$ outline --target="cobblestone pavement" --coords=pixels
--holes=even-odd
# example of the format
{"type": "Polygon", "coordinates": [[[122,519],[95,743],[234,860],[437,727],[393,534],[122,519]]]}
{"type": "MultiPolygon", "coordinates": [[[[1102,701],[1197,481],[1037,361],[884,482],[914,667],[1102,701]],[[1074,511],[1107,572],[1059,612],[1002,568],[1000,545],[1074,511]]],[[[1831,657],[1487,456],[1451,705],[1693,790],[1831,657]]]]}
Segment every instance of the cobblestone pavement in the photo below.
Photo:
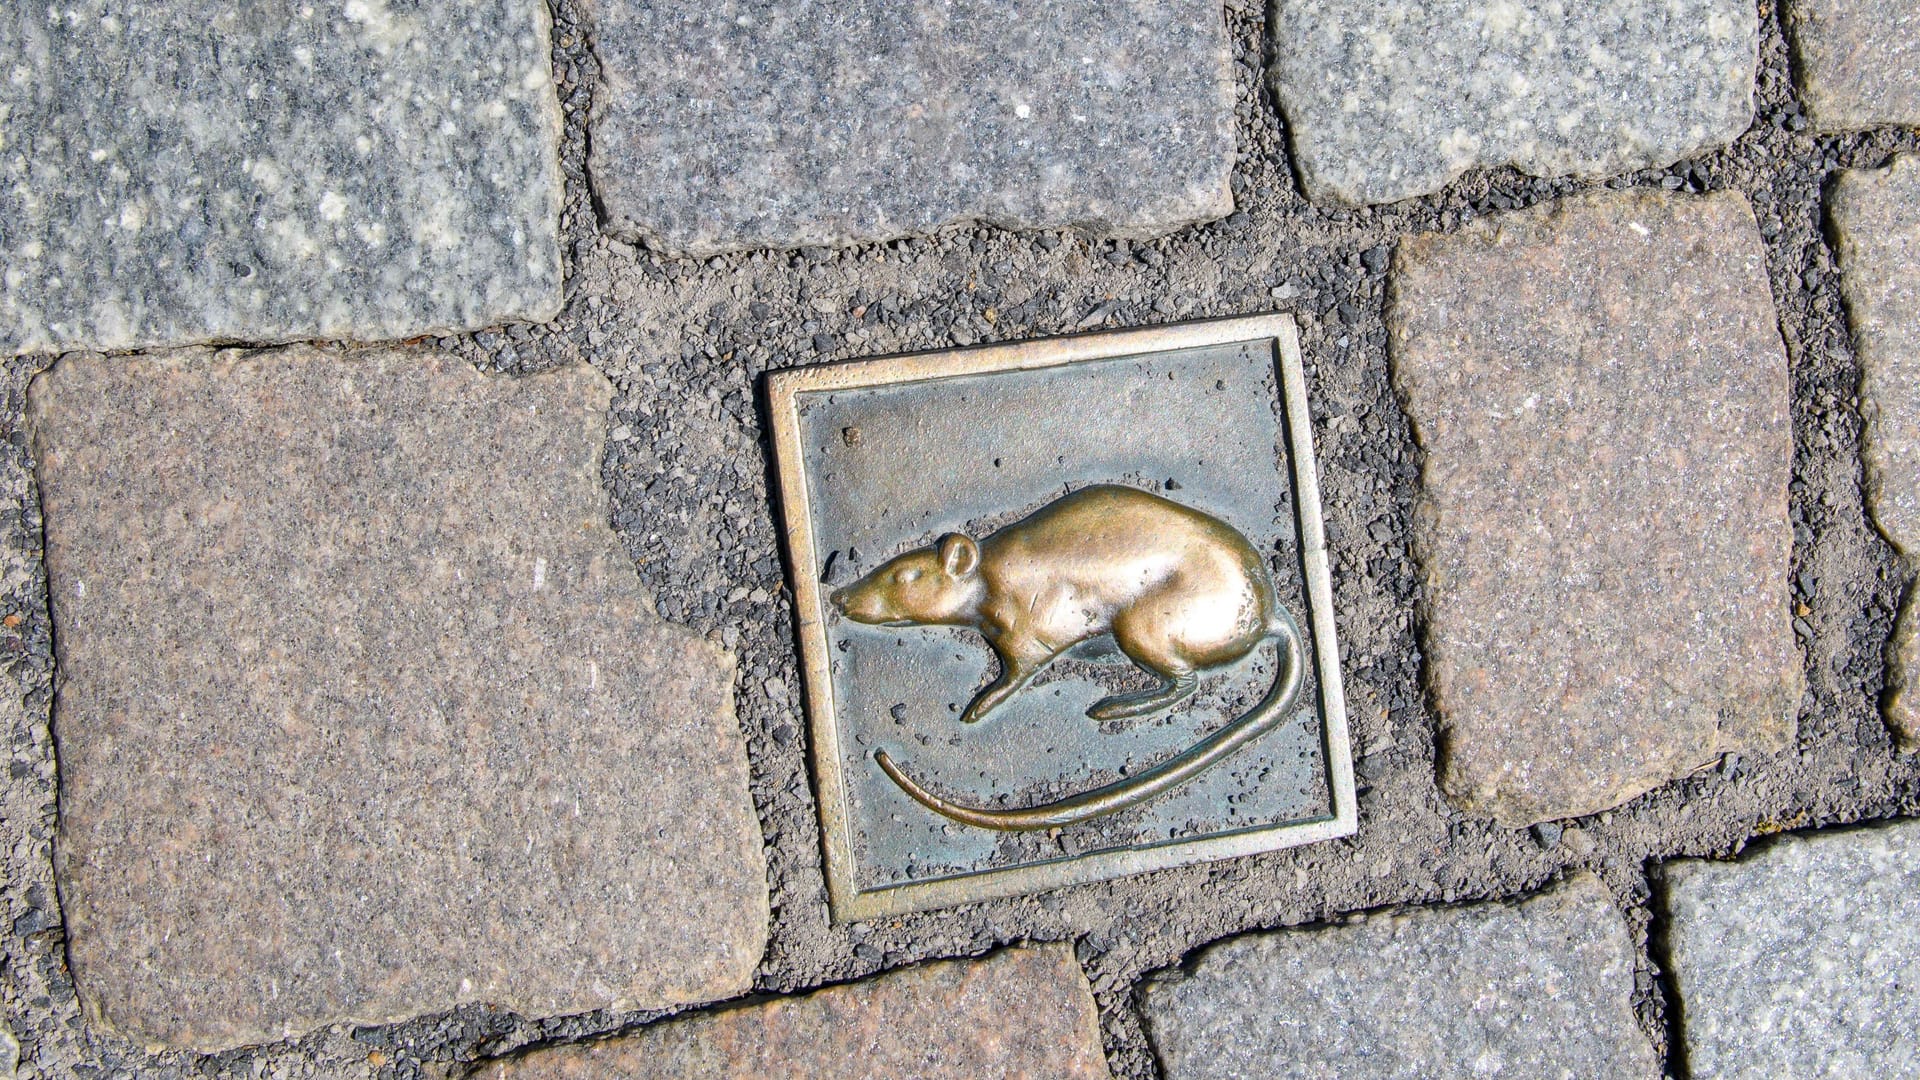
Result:
{"type": "Polygon", "coordinates": [[[1865,0],[1520,6],[1306,1],[1034,6],[345,0],[295,8],[167,3],[14,5],[0,12],[0,662],[8,776],[0,792],[0,1078],[425,1078],[604,1075],[1087,1076],[1440,1076],[1918,1076],[1907,1017],[1920,1002],[1914,731],[1913,507],[1915,184],[1920,88],[1905,5],[1865,0]],[[1359,783],[1359,833],[1337,841],[958,908],[838,925],[829,920],[759,384],[767,370],[863,356],[1275,310],[1300,321],[1359,783]]]}
{"type": "Polygon", "coordinates": [[[406,13],[374,0],[331,12],[316,4],[277,15],[239,5],[154,4],[131,11],[96,1],[0,15],[0,55],[7,57],[8,88],[0,94],[9,137],[0,148],[0,248],[8,268],[0,285],[0,351],[75,348],[117,349],[218,340],[270,342],[319,337],[388,338],[554,315],[562,279],[555,214],[562,194],[555,144],[561,117],[545,64],[546,13],[522,0],[420,5],[406,13]]]}
{"type": "Polygon", "coordinates": [[[1790,738],[1803,687],[1787,609],[1788,370],[1765,287],[1762,246],[1748,206],[1737,193],[1679,196],[1633,192],[1575,196],[1402,242],[1392,271],[1388,321],[1395,376],[1425,462],[1412,539],[1423,579],[1430,690],[1441,727],[1441,786],[1461,804],[1514,827],[1601,811],[1730,753],[1780,749],[1790,738]]]}
{"type": "MultiPolygon", "coordinates": [[[[1904,155],[1884,169],[1845,171],[1833,184],[1829,199],[1830,219],[1862,372],[1861,387],[1867,504],[1877,527],[1911,563],[1920,546],[1920,280],[1920,160],[1904,155]]],[[[1920,640],[1910,593],[1889,647],[1886,714],[1897,740],[1910,745],[1920,741],[1920,685],[1920,640]]]]}

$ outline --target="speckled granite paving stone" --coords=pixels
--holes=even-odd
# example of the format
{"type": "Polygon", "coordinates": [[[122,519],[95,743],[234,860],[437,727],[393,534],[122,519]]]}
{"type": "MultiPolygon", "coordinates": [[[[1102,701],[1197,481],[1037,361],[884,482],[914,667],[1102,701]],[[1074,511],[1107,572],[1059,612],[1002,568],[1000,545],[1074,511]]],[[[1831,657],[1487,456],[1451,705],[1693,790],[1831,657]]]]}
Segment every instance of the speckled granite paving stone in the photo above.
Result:
{"type": "Polygon", "coordinates": [[[33,383],[28,411],[42,494],[60,683],[55,709],[61,791],[56,857],[74,977],[93,1021],[146,1042],[207,1049],[278,1038],[333,1021],[384,1022],[468,1002],[491,1002],[531,1016],[709,1000],[745,990],[764,947],[768,914],[764,859],[731,692],[732,658],[655,616],[611,527],[599,470],[611,386],[591,368],[571,365],[526,378],[489,376],[434,350],[373,350],[345,355],[295,347],[255,352],[193,350],[140,358],[67,357],[33,383]]]}
{"type": "MultiPolygon", "coordinates": [[[[1903,155],[1887,169],[1843,171],[1830,191],[1828,203],[1845,297],[1860,363],[1867,501],[1879,529],[1913,562],[1920,562],[1920,159],[1903,155]]],[[[1885,714],[1895,735],[1908,747],[1920,743],[1920,628],[1916,628],[1915,598],[1910,595],[1896,628],[1890,651],[1885,714]]]]}
{"type": "Polygon", "coordinates": [[[1774,1080],[1785,1077],[1867,1077],[1904,1080],[1920,1077],[1920,1035],[1912,1021],[1920,1002],[1920,823],[1910,821],[1870,828],[1779,837],[1735,862],[1682,860],[1663,868],[1669,969],[1679,1002],[1680,1031],[1690,1075],[1697,1080],[1774,1080]]]}
{"type": "Polygon", "coordinates": [[[1824,130],[1848,130],[1892,124],[1920,128],[1920,8],[1910,0],[1786,0],[1785,22],[1794,51],[1794,71],[1800,95],[1817,127],[1824,130]]]}
{"type": "Polygon", "coordinates": [[[1789,378],[1754,216],[1738,193],[1691,197],[1607,192],[1480,220],[1456,233],[1406,240],[1395,254],[1388,319],[1394,375],[1426,460],[1412,538],[1424,586],[1428,676],[1442,732],[1441,785],[1457,804],[1512,827],[1599,811],[1694,770],[1729,749],[1774,750],[1791,741],[1804,679],[1789,620],[1789,378]]]}
{"type": "Polygon", "coordinates": [[[213,341],[273,342],[307,338],[382,339],[556,316],[561,302],[559,108],[551,71],[548,7],[542,0],[349,0],[317,4],[69,1],[0,4],[0,354],[77,348],[120,349],[213,341]]]}
{"type": "Polygon", "coordinates": [[[1900,610],[1886,650],[1887,665],[1882,703],[1883,715],[1898,747],[1908,750],[1920,748],[1920,583],[1909,583],[1907,594],[1900,610]]]}
{"type": "Polygon", "coordinates": [[[1758,42],[1757,10],[1750,0],[1619,0],[1603,5],[1568,3],[1485,3],[1480,0],[1274,0],[1272,80],[1307,194],[1316,201],[1380,204],[1432,192],[1470,168],[1511,165],[1533,175],[1597,177],[1665,163],[1730,142],[1750,125],[1758,42]]]}
{"type": "Polygon", "coordinates": [[[595,103],[589,168],[611,232],[671,250],[703,254],[736,248],[834,244],[923,233],[950,222],[980,218],[1011,228],[1072,225],[1128,236],[1155,234],[1232,212],[1228,179],[1235,156],[1230,53],[1218,0],[1068,0],[1020,4],[973,0],[877,2],[598,0],[595,46],[607,80],[595,103]]]}
{"type": "Polygon", "coordinates": [[[1599,879],[1583,872],[1522,903],[1422,909],[1363,917],[1342,926],[1245,936],[1208,948],[1184,971],[1148,981],[1143,1002],[1148,1030],[1168,1080],[1222,1080],[1283,1075],[1301,1080],[1445,1080],[1496,1077],[1633,1080],[1661,1076],[1659,1063],[1633,1014],[1634,960],[1628,929],[1599,879]]]}
{"type": "Polygon", "coordinates": [[[814,1080],[1019,1080],[1104,1080],[1108,1077],[1094,1001],[1069,945],[1006,949],[983,960],[936,962],[821,991],[654,1025],[611,1041],[537,1051],[523,1058],[494,1063],[476,1073],[480,1080],[754,1080],[773,1077],[805,1077],[814,1080]]]}

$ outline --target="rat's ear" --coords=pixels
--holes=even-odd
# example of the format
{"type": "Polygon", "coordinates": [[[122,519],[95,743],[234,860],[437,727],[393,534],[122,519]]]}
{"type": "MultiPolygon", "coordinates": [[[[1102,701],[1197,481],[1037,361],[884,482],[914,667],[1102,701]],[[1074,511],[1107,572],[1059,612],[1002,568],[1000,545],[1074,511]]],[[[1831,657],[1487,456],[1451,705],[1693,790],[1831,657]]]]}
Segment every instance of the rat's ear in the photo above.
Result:
{"type": "Polygon", "coordinates": [[[956,577],[972,573],[977,568],[980,557],[979,547],[973,539],[963,534],[955,533],[943,537],[938,546],[938,551],[946,573],[956,577]]]}

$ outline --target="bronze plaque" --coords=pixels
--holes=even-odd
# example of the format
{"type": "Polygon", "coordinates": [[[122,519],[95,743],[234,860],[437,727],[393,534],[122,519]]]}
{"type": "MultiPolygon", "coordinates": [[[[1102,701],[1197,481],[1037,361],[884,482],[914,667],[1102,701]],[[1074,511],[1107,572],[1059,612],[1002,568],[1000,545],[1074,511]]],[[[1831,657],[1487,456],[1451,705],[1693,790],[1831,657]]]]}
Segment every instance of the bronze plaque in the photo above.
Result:
{"type": "Polygon", "coordinates": [[[1354,792],[1304,384],[1292,318],[1274,315],[975,348],[774,372],[768,386],[804,671],[829,891],[835,919],[846,921],[969,902],[1349,835],[1355,830],[1354,792]]]}

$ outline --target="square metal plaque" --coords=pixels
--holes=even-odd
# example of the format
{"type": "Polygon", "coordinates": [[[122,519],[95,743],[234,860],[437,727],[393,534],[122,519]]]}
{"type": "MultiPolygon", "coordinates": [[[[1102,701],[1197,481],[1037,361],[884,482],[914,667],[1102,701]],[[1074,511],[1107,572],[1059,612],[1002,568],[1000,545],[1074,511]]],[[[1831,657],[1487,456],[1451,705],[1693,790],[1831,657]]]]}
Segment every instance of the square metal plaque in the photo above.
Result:
{"type": "Polygon", "coordinates": [[[1289,316],[1273,315],[956,350],[774,372],[768,391],[800,639],[831,908],[840,922],[928,909],[1312,842],[1355,832],[1355,800],[1321,517],[1296,328],[1289,316]]]}

